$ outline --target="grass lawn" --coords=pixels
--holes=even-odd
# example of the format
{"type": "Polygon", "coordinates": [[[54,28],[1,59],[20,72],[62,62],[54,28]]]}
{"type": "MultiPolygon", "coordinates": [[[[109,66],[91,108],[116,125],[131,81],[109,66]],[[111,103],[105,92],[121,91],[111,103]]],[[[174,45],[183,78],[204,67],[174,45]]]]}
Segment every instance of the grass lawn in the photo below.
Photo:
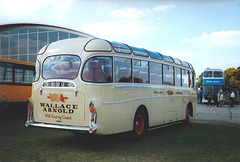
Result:
{"type": "Polygon", "coordinates": [[[0,161],[70,161],[154,161],[240,161],[240,125],[227,123],[207,124],[202,124],[192,123],[187,127],[182,124],[149,132],[142,140],[135,141],[128,138],[128,134],[124,134],[105,136],[76,135],[68,132],[50,129],[46,129],[30,127],[26,128],[24,125],[25,121],[25,117],[20,117],[13,119],[4,119],[0,118],[0,161]]]}

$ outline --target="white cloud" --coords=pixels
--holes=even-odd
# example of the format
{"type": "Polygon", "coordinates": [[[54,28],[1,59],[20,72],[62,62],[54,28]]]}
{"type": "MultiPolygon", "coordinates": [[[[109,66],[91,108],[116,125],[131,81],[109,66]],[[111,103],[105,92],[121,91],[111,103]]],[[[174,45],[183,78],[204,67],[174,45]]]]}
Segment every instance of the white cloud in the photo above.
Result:
{"type": "Polygon", "coordinates": [[[121,37],[125,36],[130,37],[134,37],[139,35],[142,34],[153,32],[155,30],[150,26],[146,26],[140,22],[136,22],[133,24],[126,23],[119,21],[108,21],[110,22],[92,23],[93,24],[84,23],[82,26],[82,30],[87,33],[90,33],[97,36],[107,39],[113,39],[113,37],[121,37]]]}
{"type": "MultiPolygon", "coordinates": [[[[125,18],[134,19],[138,19],[145,16],[150,15],[154,14],[153,13],[152,11],[167,11],[175,7],[175,5],[173,4],[169,5],[160,5],[155,7],[151,9],[147,8],[141,9],[135,8],[131,8],[127,7],[122,9],[115,10],[110,13],[110,17],[111,16],[118,18],[125,18]]],[[[160,20],[161,20],[161,18],[157,19],[160,20]]]]}
{"type": "Polygon", "coordinates": [[[167,11],[175,7],[175,5],[173,4],[169,5],[160,5],[153,8],[154,11],[167,11]]]}
{"type": "Polygon", "coordinates": [[[141,17],[151,13],[152,12],[148,9],[144,9],[130,8],[127,7],[127,8],[115,10],[110,13],[110,17],[111,16],[118,18],[124,18],[139,19],[141,17]]]}
{"type": "Polygon", "coordinates": [[[59,14],[51,14],[50,17],[52,19],[60,20],[64,20],[65,18],[66,17],[62,14],[57,15],[59,14]]]}
{"type": "Polygon", "coordinates": [[[209,34],[207,33],[203,33],[201,36],[192,38],[193,39],[185,38],[182,41],[186,43],[192,43],[195,45],[210,48],[208,47],[225,46],[239,46],[240,44],[240,31],[223,31],[219,32],[214,32],[209,34]]]}
{"type": "Polygon", "coordinates": [[[60,20],[64,20],[65,18],[65,13],[69,11],[70,9],[69,5],[71,4],[69,3],[73,1],[63,1],[60,3],[56,3],[52,4],[52,15],[51,13],[50,18],[60,20]]]}

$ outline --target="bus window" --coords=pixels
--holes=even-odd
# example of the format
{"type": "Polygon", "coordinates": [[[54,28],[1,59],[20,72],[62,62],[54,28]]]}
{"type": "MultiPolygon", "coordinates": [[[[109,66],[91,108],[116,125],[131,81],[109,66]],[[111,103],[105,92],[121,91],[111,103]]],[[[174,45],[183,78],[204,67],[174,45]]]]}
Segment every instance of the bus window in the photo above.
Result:
{"type": "Polygon", "coordinates": [[[181,69],[179,68],[175,68],[175,86],[181,86],[181,69]]]}
{"type": "Polygon", "coordinates": [[[120,43],[116,42],[110,42],[112,45],[114,49],[114,51],[118,53],[131,54],[131,49],[125,44],[120,43]]]}
{"type": "Polygon", "coordinates": [[[182,69],[182,86],[185,87],[189,87],[189,71],[187,70],[182,69]]]}
{"type": "Polygon", "coordinates": [[[163,58],[161,54],[157,52],[148,51],[148,53],[149,53],[151,58],[159,59],[162,60],[163,58]]]}
{"type": "Polygon", "coordinates": [[[173,66],[165,65],[163,65],[163,84],[166,85],[174,85],[174,75],[173,66]]]}
{"type": "Polygon", "coordinates": [[[222,87],[224,86],[215,85],[213,87],[213,93],[217,93],[224,88],[222,87]]]}
{"type": "Polygon", "coordinates": [[[15,83],[22,83],[23,81],[23,69],[15,69],[15,83]]]}
{"type": "Polygon", "coordinates": [[[184,61],[181,61],[182,65],[185,67],[190,67],[188,63],[184,61]]]}
{"type": "Polygon", "coordinates": [[[131,46],[132,51],[133,49],[133,54],[139,56],[148,57],[149,55],[147,51],[145,49],[134,47],[131,46]]]}
{"type": "Polygon", "coordinates": [[[212,86],[210,85],[206,86],[203,86],[203,92],[207,93],[212,91],[212,86]]]}
{"type": "Polygon", "coordinates": [[[222,77],[223,75],[224,74],[220,71],[214,71],[214,77],[222,77]]]}
{"type": "Polygon", "coordinates": [[[133,69],[134,83],[149,83],[148,72],[148,61],[134,60],[133,61],[133,69]]]}
{"type": "Polygon", "coordinates": [[[190,87],[193,88],[194,88],[194,75],[192,71],[190,73],[190,87]]]}
{"type": "Polygon", "coordinates": [[[34,71],[32,70],[25,70],[24,75],[25,73],[24,78],[24,83],[32,83],[33,81],[34,71]]]}
{"type": "Polygon", "coordinates": [[[85,63],[84,68],[82,74],[82,78],[83,80],[88,82],[103,83],[112,82],[112,57],[94,57],[90,59],[85,63]]]}
{"type": "Polygon", "coordinates": [[[3,82],[8,82],[12,83],[13,81],[13,76],[12,69],[13,71],[12,67],[5,67],[4,70],[3,78],[3,82]]]}
{"type": "Polygon", "coordinates": [[[5,67],[0,65],[0,82],[4,81],[4,71],[5,67]]]}
{"type": "Polygon", "coordinates": [[[114,65],[115,78],[116,78],[115,82],[124,82],[128,83],[132,82],[131,67],[131,59],[127,58],[123,58],[115,57],[114,59],[114,63],[115,67],[114,65]]]}
{"type": "Polygon", "coordinates": [[[172,58],[172,57],[161,54],[162,55],[164,60],[170,62],[174,63],[172,62],[174,62],[172,58]]]}
{"type": "Polygon", "coordinates": [[[76,78],[79,70],[80,64],[80,59],[78,56],[70,55],[59,55],[55,56],[51,56],[45,59],[44,63],[43,64],[43,78],[46,79],[72,79],[76,78]]]}
{"type": "Polygon", "coordinates": [[[212,71],[205,71],[204,73],[204,77],[212,77],[212,71]]]}
{"type": "Polygon", "coordinates": [[[181,65],[181,61],[178,59],[177,58],[173,58],[174,62],[179,65],[181,65]]]}
{"type": "Polygon", "coordinates": [[[151,83],[154,84],[158,84],[162,85],[162,64],[158,63],[150,62],[150,67],[151,71],[150,69],[151,73],[150,71],[151,83]]]}

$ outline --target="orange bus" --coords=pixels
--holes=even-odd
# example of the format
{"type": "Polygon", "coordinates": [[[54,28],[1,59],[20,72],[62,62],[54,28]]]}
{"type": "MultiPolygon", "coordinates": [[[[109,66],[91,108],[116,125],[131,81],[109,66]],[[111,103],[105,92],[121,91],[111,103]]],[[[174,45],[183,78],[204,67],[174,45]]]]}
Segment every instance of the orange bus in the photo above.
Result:
{"type": "Polygon", "coordinates": [[[13,60],[2,58],[0,58],[0,112],[8,108],[9,103],[22,102],[27,102],[28,98],[31,97],[31,87],[33,79],[35,72],[35,63],[31,63],[27,62],[13,60]]]}

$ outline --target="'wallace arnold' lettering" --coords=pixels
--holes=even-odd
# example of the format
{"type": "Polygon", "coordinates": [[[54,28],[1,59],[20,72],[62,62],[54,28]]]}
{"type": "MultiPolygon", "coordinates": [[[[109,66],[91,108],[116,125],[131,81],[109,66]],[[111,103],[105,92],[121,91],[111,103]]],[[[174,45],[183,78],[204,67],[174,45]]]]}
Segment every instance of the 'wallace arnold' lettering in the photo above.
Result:
{"type": "Polygon", "coordinates": [[[40,103],[40,105],[43,109],[43,112],[61,113],[66,114],[73,114],[74,112],[74,110],[78,109],[78,105],[72,104],[60,104],[44,103],[40,103]]]}

